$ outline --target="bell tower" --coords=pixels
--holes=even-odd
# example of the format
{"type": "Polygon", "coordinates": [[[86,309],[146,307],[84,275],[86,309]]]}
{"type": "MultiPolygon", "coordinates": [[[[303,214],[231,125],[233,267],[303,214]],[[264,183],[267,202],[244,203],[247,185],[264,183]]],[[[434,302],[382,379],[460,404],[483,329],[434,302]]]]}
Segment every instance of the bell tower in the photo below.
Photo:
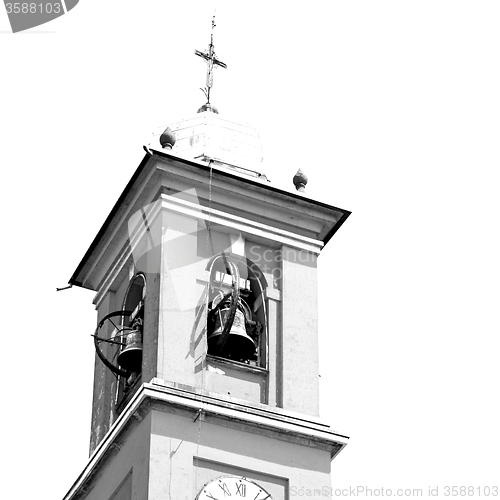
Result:
{"type": "Polygon", "coordinates": [[[96,354],[89,462],[64,499],[115,500],[176,500],[244,498],[249,500],[288,499],[293,488],[330,488],[330,462],[346,444],[348,438],[333,431],[319,419],[317,302],[317,256],[348,216],[349,212],[309,198],[304,191],[308,179],[300,172],[295,176],[296,192],[275,188],[263,173],[260,138],[252,127],[222,118],[210,101],[213,65],[226,66],[215,57],[212,37],[208,52],[196,52],[208,62],[206,103],[194,117],[172,124],[145,149],[146,154],[72,276],[69,283],[96,291],[97,326],[94,335],[96,354]]]}

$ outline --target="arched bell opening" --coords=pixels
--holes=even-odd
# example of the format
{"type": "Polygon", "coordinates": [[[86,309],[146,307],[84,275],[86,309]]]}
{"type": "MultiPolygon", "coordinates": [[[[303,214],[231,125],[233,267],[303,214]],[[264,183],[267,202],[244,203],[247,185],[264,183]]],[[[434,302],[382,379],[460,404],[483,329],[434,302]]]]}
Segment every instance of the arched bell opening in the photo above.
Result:
{"type": "Polygon", "coordinates": [[[117,355],[117,363],[122,371],[118,379],[115,404],[119,405],[123,399],[138,382],[141,376],[142,366],[143,342],[144,308],[144,304],[146,293],[146,280],[144,274],[140,273],[132,278],[125,293],[122,308],[122,320],[121,329],[122,333],[120,349],[117,355]]]}
{"type": "Polygon", "coordinates": [[[110,389],[115,396],[115,405],[118,412],[126,396],[131,393],[132,389],[138,385],[141,378],[144,313],[144,303],[146,292],[146,281],[143,274],[138,274],[131,279],[125,292],[122,309],[108,313],[99,322],[93,336],[97,356],[116,378],[116,390],[110,389]]]}
{"type": "Polygon", "coordinates": [[[207,267],[210,278],[208,294],[209,300],[207,320],[207,337],[208,355],[222,358],[259,367],[267,367],[267,312],[264,292],[267,286],[265,278],[259,267],[249,259],[240,256],[223,253],[212,258],[207,267]]]}

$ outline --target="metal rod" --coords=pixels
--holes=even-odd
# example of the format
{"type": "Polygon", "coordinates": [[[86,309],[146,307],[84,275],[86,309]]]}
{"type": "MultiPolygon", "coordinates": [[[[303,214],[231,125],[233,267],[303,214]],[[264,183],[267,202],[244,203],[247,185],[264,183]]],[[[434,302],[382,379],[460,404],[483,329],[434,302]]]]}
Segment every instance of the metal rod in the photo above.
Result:
{"type": "Polygon", "coordinates": [[[104,342],[121,345],[122,346],[126,346],[126,344],[121,342],[115,341],[108,339],[102,338],[96,335],[92,334],[91,335],[91,336],[103,342],[104,342]]]}
{"type": "Polygon", "coordinates": [[[68,286],[60,288],[56,288],[56,291],[61,291],[72,288],[72,286],[74,285],[70,284],[68,286]]]}

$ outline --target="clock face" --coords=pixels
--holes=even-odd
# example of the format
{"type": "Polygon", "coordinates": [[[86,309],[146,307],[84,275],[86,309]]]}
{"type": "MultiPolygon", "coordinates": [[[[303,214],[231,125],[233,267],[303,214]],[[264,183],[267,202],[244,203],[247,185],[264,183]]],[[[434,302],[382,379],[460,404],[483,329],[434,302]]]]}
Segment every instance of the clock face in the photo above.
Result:
{"type": "Polygon", "coordinates": [[[270,494],[263,488],[256,483],[243,477],[235,476],[222,476],[207,483],[201,490],[195,500],[273,500],[270,494]]]}

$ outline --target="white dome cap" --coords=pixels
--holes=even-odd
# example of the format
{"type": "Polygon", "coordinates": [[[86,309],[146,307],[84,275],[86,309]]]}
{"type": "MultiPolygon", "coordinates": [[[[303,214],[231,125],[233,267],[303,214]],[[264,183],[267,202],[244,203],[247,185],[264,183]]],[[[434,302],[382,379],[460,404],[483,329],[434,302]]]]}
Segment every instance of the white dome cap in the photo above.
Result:
{"type": "Polygon", "coordinates": [[[256,173],[260,172],[263,159],[262,154],[262,147],[260,137],[254,128],[247,124],[238,123],[224,118],[214,112],[207,111],[199,113],[192,118],[180,121],[169,125],[170,129],[174,132],[176,140],[171,153],[190,159],[195,159],[203,161],[212,161],[225,166],[250,170],[256,173]]]}

